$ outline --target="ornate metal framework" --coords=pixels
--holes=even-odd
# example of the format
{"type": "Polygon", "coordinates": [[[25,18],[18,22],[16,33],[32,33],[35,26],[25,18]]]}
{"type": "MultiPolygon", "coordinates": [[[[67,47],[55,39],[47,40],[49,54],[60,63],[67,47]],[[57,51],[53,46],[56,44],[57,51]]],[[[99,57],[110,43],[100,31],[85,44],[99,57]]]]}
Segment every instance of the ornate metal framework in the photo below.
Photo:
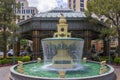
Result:
{"type": "MultiPolygon", "coordinates": [[[[53,37],[52,36],[57,29],[57,26],[61,13],[64,15],[67,21],[68,25],[68,31],[71,32],[72,36],[74,37],[78,37],[78,38],[80,37],[84,39],[85,43],[85,45],[84,52],[87,53],[91,46],[90,42],[91,42],[92,39],[94,39],[98,38],[98,35],[103,27],[105,27],[104,25],[99,23],[95,24],[94,24],[90,22],[89,21],[83,12],[75,12],[69,9],[58,9],[58,8],[47,12],[41,13],[27,20],[20,23],[19,22],[20,28],[20,32],[22,35],[22,37],[28,39],[33,40],[33,47],[37,46],[37,45],[37,44],[40,44],[40,40],[43,38],[49,37],[53,37]],[[36,31],[37,35],[33,33],[35,32],[33,31],[36,31]]],[[[35,47],[39,50],[33,49],[33,52],[38,52],[39,54],[40,49],[40,45],[39,45],[38,46],[38,47],[35,47]]]]}

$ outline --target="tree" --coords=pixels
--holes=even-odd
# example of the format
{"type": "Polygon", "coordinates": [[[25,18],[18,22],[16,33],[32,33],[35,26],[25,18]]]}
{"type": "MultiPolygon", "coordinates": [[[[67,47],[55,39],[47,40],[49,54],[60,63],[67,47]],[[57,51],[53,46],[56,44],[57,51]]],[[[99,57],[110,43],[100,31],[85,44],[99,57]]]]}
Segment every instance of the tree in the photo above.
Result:
{"type": "Polygon", "coordinates": [[[7,48],[7,29],[9,29],[9,31],[11,26],[12,28],[11,22],[15,20],[16,18],[15,11],[16,7],[16,3],[17,4],[15,0],[8,0],[10,1],[6,0],[0,0],[0,26],[2,27],[3,31],[3,37],[4,43],[3,41],[4,45],[4,51],[3,49],[4,53],[4,58],[6,58],[7,48]]]}
{"type": "Polygon", "coordinates": [[[20,42],[21,47],[23,47],[25,49],[27,46],[28,42],[29,41],[25,39],[21,39],[20,42]]]}
{"type": "Polygon", "coordinates": [[[117,34],[118,35],[116,31],[116,28],[115,27],[111,27],[109,28],[103,28],[101,31],[100,38],[103,39],[103,44],[104,46],[103,51],[104,49],[104,54],[106,57],[109,53],[111,40],[116,38],[117,34]]]}
{"type": "Polygon", "coordinates": [[[102,18],[100,17],[105,16],[103,19],[107,18],[108,22],[107,23],[110,27],[111,23],[116,29],[116,30],[118,33],[118,45],[119,55],[120,53],[120,1],[118,0],[90,0],[88,3],[87,8],[88,6],[88,10],[91,15],[94,13],[96,15],[98,16],[96,17],[102,18]]]}

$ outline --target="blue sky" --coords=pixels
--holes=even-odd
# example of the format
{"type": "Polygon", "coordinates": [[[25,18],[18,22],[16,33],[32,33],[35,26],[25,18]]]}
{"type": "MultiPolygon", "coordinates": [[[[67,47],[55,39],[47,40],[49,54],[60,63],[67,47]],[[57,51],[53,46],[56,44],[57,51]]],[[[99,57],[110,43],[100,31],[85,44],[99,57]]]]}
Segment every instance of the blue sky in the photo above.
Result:
{"type": "MultiPolygon", "coordinates": [[[[38,12],[41,12],[47,11],[55,7],[56,5],[57,7],[57,4],[55,0],[28,0],[29,4],[29,6],[38,7],[36,8],[40,11],[38,12]]],[[[63,1],[67,3],[67,0],[63,0],[63,1]]]]}

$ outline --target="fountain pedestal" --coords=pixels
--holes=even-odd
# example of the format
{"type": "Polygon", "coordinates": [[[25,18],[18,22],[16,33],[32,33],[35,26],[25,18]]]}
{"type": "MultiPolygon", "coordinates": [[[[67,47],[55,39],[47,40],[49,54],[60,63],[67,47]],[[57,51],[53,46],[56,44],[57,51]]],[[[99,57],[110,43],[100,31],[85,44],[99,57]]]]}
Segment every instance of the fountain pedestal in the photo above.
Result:
{"type": "Polygon", "coordinates": [[[67,69],[72,68],[73,68],[73,62],[72,58],[68,55],[68,51],[63,49],[59,49],[57,52],[57,53],[53,58],[53,63],[52,67],[55,68],[62,68],[60,69],[65,68],[69,68],[67,69]]]}

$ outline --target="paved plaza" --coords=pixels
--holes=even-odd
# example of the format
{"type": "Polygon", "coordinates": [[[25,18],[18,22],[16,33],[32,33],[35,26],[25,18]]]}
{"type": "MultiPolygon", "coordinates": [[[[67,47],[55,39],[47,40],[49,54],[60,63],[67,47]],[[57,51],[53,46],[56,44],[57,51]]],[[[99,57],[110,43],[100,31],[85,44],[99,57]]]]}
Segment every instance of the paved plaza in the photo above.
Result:
{"type": "Polygon", "coordinates": [[[7,66],[5,67],[0,67],[0,80],[9,80],[9,75],[10,67],[12,66],[7,66]]]}
{"type": "MultiPolygon", "coordinates": [[[[0,67],[0,80],[9,80],[9,75],[10,67],[12,66],[7,66],[5,67],[0,67]]],[[[120,66],[113,66],[115,70],[115,72],[117,76],[117,80],[120,80],[120,66]]]]}

